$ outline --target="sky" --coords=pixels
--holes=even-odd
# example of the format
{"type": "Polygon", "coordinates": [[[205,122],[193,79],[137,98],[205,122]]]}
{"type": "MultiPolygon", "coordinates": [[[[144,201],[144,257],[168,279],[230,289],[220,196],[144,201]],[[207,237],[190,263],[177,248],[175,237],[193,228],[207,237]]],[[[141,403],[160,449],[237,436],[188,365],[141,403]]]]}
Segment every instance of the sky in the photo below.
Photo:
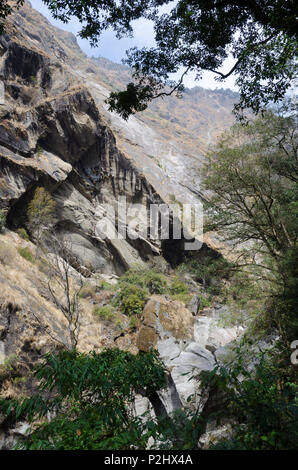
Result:
{"type": "MultiPolygon", "coordinates": [[[[71,19],[67,24],[53,18],[47,7],[43,4],[42,0],[30,0],[31,5],[46,17],[54,25],[60,28],[71,32],[77,36],[78,43],[83,51],[90,57],[104,57],[109,59],[114,62],[120,63],[125,56],[125,51],[131,47],[150,47],[154,46],[154,33],[152,23],[144,19],[137,20],[133,23],[134,27],[134,38],[123,38],[119,41],[112,30],[108,30],[103,33],[100,40],[99,46],[95,48],[90,46],[89,41],[81,39],[78,35],[81,26],[79,22],[76,18],[71,19]]],[[[229,88],[237,92],[233,76],[229,77],[225,82],[219,82],[214,79],[215,75],[206,71],[199,82],[195,80],[195,74],[191,73],[186,76],[183,84],[189,88],[196,86],[200,86],[211,89],[220,88],[229,88]]],[[[234,62],[232,58],[228,58],[225,63],[221,71],[226,72],[233,66],[234,62]]],[[[181,72],[170,78],[179,79],[181,72]]]]}

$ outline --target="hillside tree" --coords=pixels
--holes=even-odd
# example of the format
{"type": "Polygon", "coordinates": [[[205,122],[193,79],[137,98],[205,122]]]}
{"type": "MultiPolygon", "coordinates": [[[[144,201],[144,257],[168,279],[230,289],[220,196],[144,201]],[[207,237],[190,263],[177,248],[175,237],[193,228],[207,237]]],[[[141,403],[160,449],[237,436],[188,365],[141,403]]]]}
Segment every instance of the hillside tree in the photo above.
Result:
{"type": "Polygon", "coordinates": [[[215,148],[207,157],[203,179],[203,186],[206,191],[205,212],[206,220],[205,229],[215,231],[229,249],[234,261],[239,267],[247,270],[258,279],[268,281],[276,298],[282,299],[282,326],[292,335],[298,334],[298,327],[296,318],[298,277],[297,269],[298,247],[298,200],[297,117],[295,113],[281,114],[268,110],[263,117],[258,118],[247,126],[235,125],[230,132],[224,135],[215,148]]]}

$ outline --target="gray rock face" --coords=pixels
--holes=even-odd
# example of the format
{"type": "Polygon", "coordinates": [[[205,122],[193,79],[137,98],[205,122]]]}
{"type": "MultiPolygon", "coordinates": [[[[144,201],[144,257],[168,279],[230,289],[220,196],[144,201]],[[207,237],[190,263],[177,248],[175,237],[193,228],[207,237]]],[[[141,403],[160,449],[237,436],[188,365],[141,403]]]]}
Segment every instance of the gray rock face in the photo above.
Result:
{"type": "MultiPolygon", "coordinates": [[[[186,337],[182,340],[172,333],[168,334],[163,330],[157,345],[161,357],[171,372],[171,376],[174,382],[180,400],[183,405],[191,406],[195,409],[199,403],[199,399],[197,395],[199,390],[199,383],[195,377],[200,371],[207,370],[211,370],[215,367],[217,359],[220,354],[225,354],[228,350],[227,346],[243,333],[243,327],[234,327],[224,328],[217,325],[218,320],[219,310],[213,310],[206,315],[200,314],[195,318],[193,326],[193,335],[186,337]],[[191,395],[192,397],[190,403],[188,400],[191,395]]],[[[165,402],[167,409],[172,409],[172,404],[170,400],[165,402]]]]}
{"type": "MultiPolygon", "coordinates": [[[[205,106],[198,103],[189,126],[182,113],[176,109],[177,103],[170,104],[171,113],[158,111],[160,103],[153,107],[158,114],[133,116],[126,122],[117,115],[108,111],[105,100],[112,88],[130,80],[130,73],[126,69],[117,77],[117,66],[113,63],[101,69],[100,60],[89,59],[80,49],[73,35],[52,26],[50,22],[25,2],[24,6],[8,18],[6,30],[0,41],[0,203],[7,211],[11,228],[26,224],[26,207],[37,185],[45,186],[57,202],[56,229],[67,236],[80,236],[81,249],[76,245],[76,254],[80,255],[82,265],[86,254],[86,264],[95,271],[99,269],[106,274],[119,274],[132,265],[144,263],[161,254],[162,248],[159,241],[148,241],[146,236],[124,239],[104,238],[94,230],[101,220],[107,203],[115,208],[115,217],[121,223],[117,206],[118,196],[126,196],[131,209],[141,203],[145,208],[152,202],[170,202],[174,199],[181,203],[198,204],[199,190],[197,172],[202,162],[202,152],[222,129],[228,127],[233,121],[231,110],[234,98],[207,91],[200,94],[205,106]],[[113,81],[107,79],[106,70],[112,73],[113,81]],[[219,112],[225,116],[213,124],[219,112]],[[186,139],[180,129],[185,129],[186,139]],[[177,129],[176,122],[181,122],[177,129]]],[[[138,218],[138,234],[147,226],[147,212],[138,218]]]]}
{"type": "Polygon", "coordinates": [[[188,308],[195,317],[198,313],[200,305],[200,298],[196,293],[192,298],[190,302],[187,307],[189,307],[188,308]]]}
{"type": "MultiPolygon", "coordinates": [[[[140,240],[103,238],[96,233],[96,227],[103,217],[107,204],[115,208],[115,219],[118,218],[118,197],[125,196],[131,208],[137,202],[147,206],[150,201],[159,200],[154,190],[126,156],[118,149],[115,137],[89,91],[72,76],[63,66],[24,38],[12,25],[0,40],[1,57],[0,62],[0,77],[3,81],[5,91],[0,110],[1,119],[0,126],[0,204],[7,210],[9,223],[12,229],[26,224],[26,207],[38,185],[44,186],[52,195],[56,202],[55,222],[57,231],[72,242],[73,252],[80,260],[81,264],[94,271],[108,274],[120,273],[134,265],[143,263],[159,252],[158,248],[144,238],[140,240]]],[[[139,220],[140,225],[148,223],[146,210],[144,217],[139,220]]]]}
{"type": "Polygon", "coordinates": [[[244,331],[242,326],[227,327],[223,327],[219,326],[219,321],[221,317],[225,312],[228,308],[226,306],[222,306],[218,309],[212,309],[208,313],[208,315],[202,315],[198,317],[196,323],[195,322],[194,335],[195,341],[202,346],[213,353],[219,348],[231,342],[244,331]]]}

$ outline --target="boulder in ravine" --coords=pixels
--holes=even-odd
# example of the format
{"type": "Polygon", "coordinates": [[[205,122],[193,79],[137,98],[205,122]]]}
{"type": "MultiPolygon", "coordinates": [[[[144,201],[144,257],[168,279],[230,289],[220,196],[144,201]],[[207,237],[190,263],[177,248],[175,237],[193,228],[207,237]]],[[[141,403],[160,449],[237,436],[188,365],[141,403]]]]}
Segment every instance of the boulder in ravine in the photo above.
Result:
{"type": "Polygon", "coordinates": [[[164,296],[156,295],[150,298],[144,309],[142,320],[142,326],[139,332],[137,340],[137,345],[140,350],[148,351],[153,347],[159,346],[163,343],[172,338],[178,343],[186,344],[188,342],[193,338],[193,333],[194,319],[191,313],[182,302],[169,299],[164,296]]]}

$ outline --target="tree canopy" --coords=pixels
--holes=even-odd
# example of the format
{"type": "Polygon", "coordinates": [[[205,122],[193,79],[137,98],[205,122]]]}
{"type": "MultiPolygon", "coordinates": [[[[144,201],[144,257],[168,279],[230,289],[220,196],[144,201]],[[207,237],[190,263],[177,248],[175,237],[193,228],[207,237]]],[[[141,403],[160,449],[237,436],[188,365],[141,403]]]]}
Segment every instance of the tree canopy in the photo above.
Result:
{"type": "MultiPolygon", "coordinates": [[[[230,132],[225,134],[214,150],[208,154],[202,182],[208,193],[205,209],[206,220],[205,229],[213,230],[223,237],[233,256],[237,258],[238,265],[247,268],[259,278],[268,281],[279,298],[283,298],[283,309],[291,325],[287,329],[294,338],[298,331],[298,326],[296,318],[298,277],[297,272],[297,218],[298,200],[297,183],[298,179],[297,150],[297,117],[288,110],[288,114],[279,114],[269,111],[246,126],[236,125],[230,132]]],[[[285,329],[287,322],[285,318],[282,322],[285,329]]]]}
{"type": "Polygon", "coordinates": [[[183,88],[183,78],[189,72],[195,72],[198,81],[204,71],[212,71],[220,83],[234,73],[240,92],[240,100],[235,109],[240,117],[245,108],[250,107],[257,113],[266,103],[279,101],[290,87],[295,75],[295,58],[297,54],[297,5],[293,0],[179,0],[174,2],[167,0],[123,0],[119,1],[107,0],[86,0],[82,1],[64,0],[43,0],[55,17],[67,23],[73,15],[83,24],[79,36],[90,40],[93,45],[97,45],[102,32],[109,28],[114,30],[118,38],[133,35],[133,21],[141,18],[153,21],[155,36],[155,47],[129,50],[125,61],[133,70],[133,81],[128,83],[126,91],[112,92],[108,100],[111,110],[117,111],[126,120],[131,114],[145,109],[150,101],[157,97],[181,92],[183,88]],[[222,65],[229,54],[234,58],[234,64],[228,72],[222,72],[222,65]],[[181,72],[181,78],[176,83],[170,80],[171,74],[181,72]]]}
{"type": "Polygon", "coordinates": [[[149,398],[157,391],[163,389],[166,384],[165,369],[156,352],[135,355],[115,349],[111,349],[98,353],[85,354],[76,352],[62,351],[55,355],[48,354],[35,370],[35,376],[39,383],[39,393],[31,397],[18,400],[0,400],[1,411],[15,419],[26,418],[34,422],[39,419],[39,425],[34,427],[34,431],[24,440],[22,446],[29,450],[70,450],[139,449],[145,449],[150,435],[150,425],[134,412],[135,393],[139,393],[149,398]],[[50,413],[52,418],[48,423],[47,418],[50,413]]]}
{"type": "MultiPolygon", "coordinates": [[[[133,35],[133,22],[141,18],[152,21],[154,28],[155,47],[137,49],[136,46],[128,51],[125,61],[133,70],[133,81],[127,84],[126,90],[118,92],[113,91],[107,101],[112,111],[117,111],[125,120],[132,114],[145,109],[150,101],[157,97],[170,95],[175,92],[179,94],[183,89],[183,79],[187,73],[194,72],[198,81],[204,71],[213,72],[220,83],[233,74],[236,78],[236,84],[240,91],[240,100],[235,106],[236,113],[240,119],[248,106],[256,113],[269,102],[277,102],[284,97],[295,77],[297,50],[297,3],[293,0],[126,0],[79,0],[43,0],[55,18],[67,23],[72,17],[76,17],[82,25],[80,36],[91,41],[92,46],[98,45],[102,32],[110,28],[116,32],[117,38],[133,35]],[[234,58],[234,64],[229,71],[223,72],[222,66],[229,55],[234,58]],[[178,81],[171,80],[171,76],[178,72],[182,75],[178,81]]],[[[6,18],[12,11],[13,3],[3,0],[0,7],[0,18],[6,18]]],[[[23,4],[23,0],[16,0],[13,4],[17,7],[23,4]]]]}

